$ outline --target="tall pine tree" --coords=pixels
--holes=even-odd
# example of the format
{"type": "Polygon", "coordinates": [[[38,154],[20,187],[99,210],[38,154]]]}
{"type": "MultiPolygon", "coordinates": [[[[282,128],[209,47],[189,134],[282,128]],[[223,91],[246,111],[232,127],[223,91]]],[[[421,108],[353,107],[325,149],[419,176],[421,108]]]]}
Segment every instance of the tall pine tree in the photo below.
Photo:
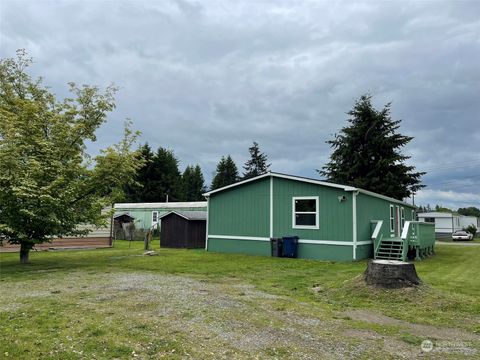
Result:
{"type": "Polygon", "coordinates": [[[147,143],[140,147],[139,151],[144,161],[144,163],[137,173],[136,179],[136,183],[127,185],[125,189],[125,195],[126,201],[133,202],[137,202],[148,201],[144,199],[149,199],[153,198],[152,192],[156,191],[152,187],[150,180],[152,178],[153,168],[153,163],[154,155],[148,143],[147,143]]]}
{"type": "Polygon", "coordinates": [[[182,197],[182,181],[180,172],[178,168],[178,160],[175,156],[172,150],[170,150],[160,147],[157,152],[153,161],[153,174],[154,179],[153,182],[156,190],[155,195],[156,200],[151,201],[166,201],[168,196],[168,201],[180,201],[182,197]]]}
{"type": "Polygon", "coordinates": [[[223,156],[217,165],[216,172],[211,185],[211,190],[217,189],[234,183],[239,180],[238,175],[238,171],[235,163],[229,154],[226,158],[223,156]]]}
{"type": "Polygon", "coordinates": [[[341,129],[340,134],[335,135],[334,139],[327,142],[333,149],[329,162],[318,172],[332,182],[354,186],[375,192],[398,199],[409,197],[424,186],[421,182],[421,177],[425,172],[415,172],[415,167],[406,165],[405,161],[411,157],[402,154],[400,150],[411,141],[412,137],[402,135],[397,132],[400,126],[401,120],[392,120],[390,115],[391,109],[391,103],[386,104],[380,112],[373,107],[370,95],[363,95],[356,102],[352,110],[347,113],[350,117],[348,126],[341,129]]]}
{"type": "Polygon", "coordinates": [[[205,187],[204,178],[200,167],[198,164],[195,166],[187,166],[182,176],[183,190],[182,198],[186,201],[201,201],[205,199],[202,194],[206,191],[205,187]]]}
{"type": "Polygon", "coordinates": [[[254,141],[252,146],[249,148],[250,158],[243,167],[244,169],[243,180],[249,179],[268,172],[268,170],[271,164],[267,163],[268,160],[267,155],[261,152],[258,143],[254,141]]]}

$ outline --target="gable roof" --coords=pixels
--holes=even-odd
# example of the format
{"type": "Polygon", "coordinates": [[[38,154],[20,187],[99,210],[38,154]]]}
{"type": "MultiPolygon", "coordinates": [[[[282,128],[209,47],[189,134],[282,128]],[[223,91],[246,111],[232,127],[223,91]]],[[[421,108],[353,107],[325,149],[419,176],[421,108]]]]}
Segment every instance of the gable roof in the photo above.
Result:
{"type": "Polygon", "coordinates": [[[245,184],[254,181],[264,178],[273,177],[286,179],[308,183],[330,187],[334,188],[341,189],[347,192],[357,192],[374,197],[380,198],[388,201],[401,204],[406,205],[410,207],[415,207],[414,205],[406,203],[406,202],[386,196],[373,192],[350,186],[337,184],[325,181],[280,173],[274,172],[267,172],[267,173],[260,175],[256,177],[238,182],[227,186],[204,193],[203,196],[208,197],[212,194],[245,184]]]}
{"type": "Polygon", "coordinates": [[[169,215],[174,214],[175,214],[186,219],[187,220],[206,220],[207,216],[207,212],[205,211],[177,211],[173,210],[175,211],[170,211],[158,217],[160,219],[169,215]]]}
{"type": "Polygon", "coordinates": [[[200,202],[170,202],[148,203],[118,203],[114,204],[114,209],[153,209],[153,210],[162,208],[166,209],[175,208],[207,208],[207,201],[202,201],[200,202]]]}

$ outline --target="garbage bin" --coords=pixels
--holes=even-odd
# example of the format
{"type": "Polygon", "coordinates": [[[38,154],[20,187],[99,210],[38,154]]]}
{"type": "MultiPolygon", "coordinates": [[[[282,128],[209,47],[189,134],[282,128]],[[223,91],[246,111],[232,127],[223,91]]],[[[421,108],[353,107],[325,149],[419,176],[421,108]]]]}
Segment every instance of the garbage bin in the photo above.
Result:
{"type": "Polygon", "coordinates": [[[297,256],[298,244],[299,237],[297,236],[285,236],[284,238],[283,236],[282,256],[285,257],[292,258],[296,258],[297,256]]]}
{"type": "Polygon", "coordinates": [[[281,238],[270,238],[271,246],[271,256],[274,257],[282,257],[282,251],[283,239],[281,238]]]}

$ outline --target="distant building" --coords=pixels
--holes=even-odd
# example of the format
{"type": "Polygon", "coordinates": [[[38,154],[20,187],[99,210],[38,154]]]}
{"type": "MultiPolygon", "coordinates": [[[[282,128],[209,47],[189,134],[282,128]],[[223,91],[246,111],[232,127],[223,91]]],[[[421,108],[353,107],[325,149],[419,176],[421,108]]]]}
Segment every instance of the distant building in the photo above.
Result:
{"type": "Polygon", "coordinates": [[[434,223],[435,225],[435,233],[437,238],[446,238],[451,236],[454,231],[460,230],[472,224],[479,228],[480,226],[480,219],[476,217],[472,216],[466,216],[452,213],[438,212],[427,212],[423,213],[419,213],[418,216],[419,221],[423,222],[434,223]]]}

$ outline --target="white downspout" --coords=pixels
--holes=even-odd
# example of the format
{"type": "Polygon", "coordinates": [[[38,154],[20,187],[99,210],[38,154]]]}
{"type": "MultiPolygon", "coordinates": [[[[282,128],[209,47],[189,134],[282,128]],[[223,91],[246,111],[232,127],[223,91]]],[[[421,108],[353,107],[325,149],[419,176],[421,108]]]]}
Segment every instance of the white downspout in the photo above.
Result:
{"type": "Polygon", "coordinates": [[[354,191],[353,193],[352,191],[352,219],[353,217],[352,226],[353,246],[353,260],[357,259],[356,253],[357,247],[357,199],[358,191],[354,191]]]}
{"type": "Polygon", "coordinates": [[[269,233],[269,237],[272,238],[273,236],[273,176],[270,176],[270,195],[269,210],[270,208],[269,215],[269,219],[270,224],[269,233]]]}
{"type": "Polygon", "coordinates": [[[205,250],[208,251],[208,243],[209,225],[209,199],[210,197],[208,195],[207,200],[207,205],[206,222],[206,233],[205,246],[205,250]]]}

